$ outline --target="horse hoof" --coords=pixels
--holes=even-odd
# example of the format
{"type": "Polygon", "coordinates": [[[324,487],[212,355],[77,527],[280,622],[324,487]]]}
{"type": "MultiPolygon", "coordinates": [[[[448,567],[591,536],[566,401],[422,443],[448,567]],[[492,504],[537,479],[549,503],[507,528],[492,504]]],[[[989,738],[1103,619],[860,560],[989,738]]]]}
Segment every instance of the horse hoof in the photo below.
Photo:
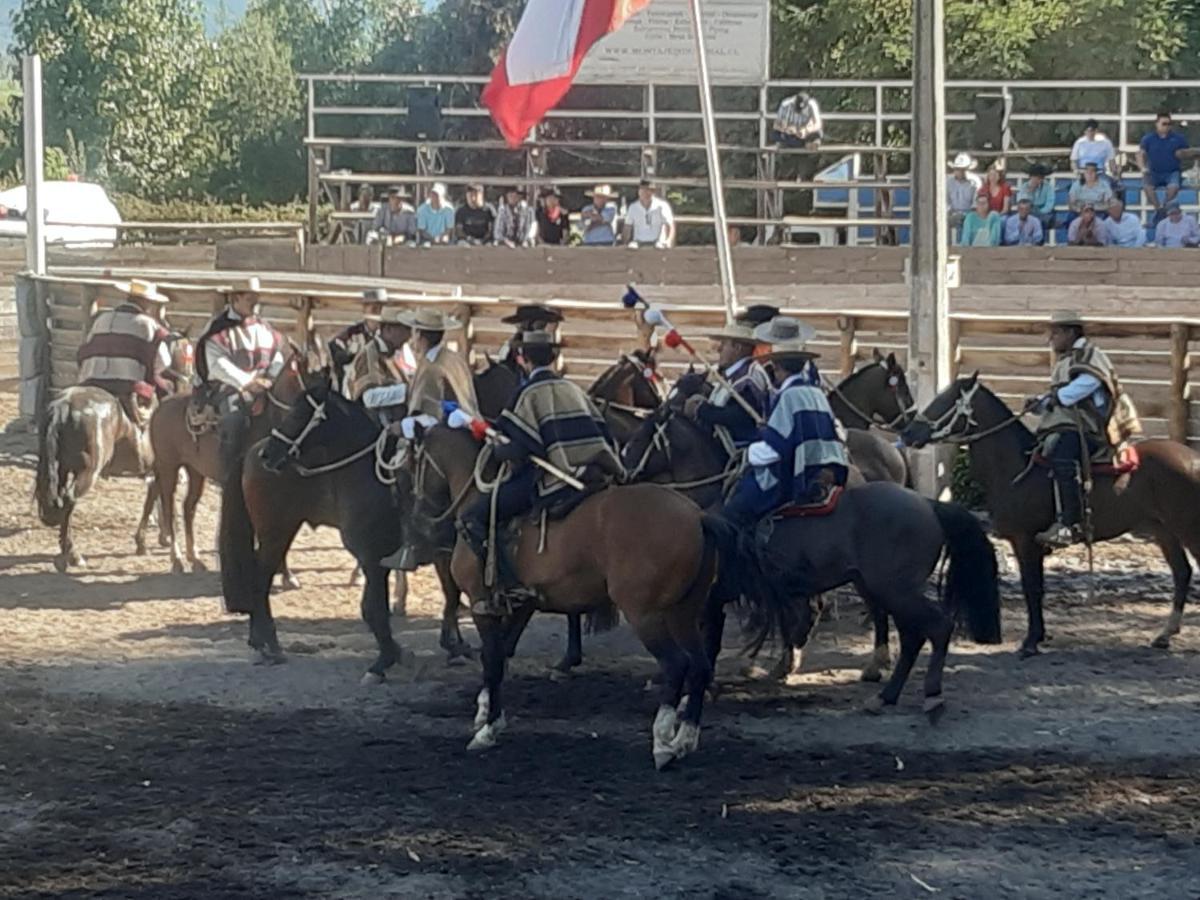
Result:
{"type": "Polygon", "coordinates": [[[653,757],[656,770],[661,771],[670,765],[676,758],[675,754],[671,751],[669,747],[656,747],[653,752],[653,757]]]}
{"type": "Polygon", "coordinates": [[[144,540],[139,539],[135,541],[135,555],[140,556],[146,556],[148,553],[148,549],[144,540]]]}
{"type": "Polygon", "coordinates": [[[53,563],[55,569],[60,573],[67,573],[69,566],[69,561],[65,555],[59,555],[54,558],[53,563]]]}
{"type": "Polygon", "coordinates": [[[923,705],[923,711],[931,725],[936,725],[941,719],[945,713],[946,707],[944,699],[940,696],[926,698],[923,705]]]}
{"type": "Polygon", "coordinates": [[[402,619],[406,619],[407,615],[406,604],[394,604],[391,611],[392,618],[402,619]]]}
{"type": "Polygon", "coordinates": [[[1018,651],[1018,657],[1021,659],[1027,659],[1040,654],[1040,651],[1037,645],[1022,644],[1018,651]]]}
{"type": "Polygon", "coordinates": [[[360,680],[360,685],[368,687],[382,685],[385,681],[385,675],[367,671],[360,680]]]}
{"type": "Polygon", "coordinates": [[[1170,648],[1170,635],[1164,633],[1159,635],[1153,639],[1150,645],[1152,648],[1157,649],[1166,650],[1170,648]]]}
{"type": "Polygon", "coordinates": [[[871,715],[880,715],[884,710],[887,705],[881,695],[873,695],[866,700],[862,707],[864,712],[871,715]]]}
{"type": "Polygon", "coordinates": [[[251,656],[252,665],[261,666],[274,666],[286,663],[286,658],[281,650],[253,649],[251,656]]]}
{"type": "Polygon", "coordinates": [[[157,541],[159,548],[164,549],[168,549],[171,545],[171,539],[164,535],[159,535],[157,541]]]}
{"type": "Polygon", "coordinates": [[[280,587],[282,591],[293,591],[301,589],[301,583],[297,577],[290,575],[282,579],[280,587]]]}
{"type": "Polygon", "coordinates": [[[172,561],[171,570],[172,574],[184,574],[186,570],[183,561],[177,559],[172,561]]]}
{"type": "Polygon", "coordinates": [[[191,571],[196,574],[204,573],[208,571],[208,569],[205,563],[199,559],[195,559],[191,561],[191,571]]]}
{"type": "Polygon", "coordinates": [[[503,713],[496,721],[484,725],[477,731],[467,747],[468,752],[482,752],[496,747],[498,735],[506,728],[506,720],[503,713]]]}
{"type": "Polygon", "coordinates": [[[882,681],[882,672],[876,668],[865,668],[860,674],[860,681],[870,683],[876,683],[882,681]]]}
{"type": "Polygon", "coordinates": [[[581,665],[582,660],[565,657],[551,667],[552,672],[562,675],[570,675],[573,669],[581,665]]]}

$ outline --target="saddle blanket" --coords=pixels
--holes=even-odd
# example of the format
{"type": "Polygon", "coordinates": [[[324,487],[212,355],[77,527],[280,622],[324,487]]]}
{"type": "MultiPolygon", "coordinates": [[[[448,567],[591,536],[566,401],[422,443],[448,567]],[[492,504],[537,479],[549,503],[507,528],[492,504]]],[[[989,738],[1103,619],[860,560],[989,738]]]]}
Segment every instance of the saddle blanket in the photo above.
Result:
{"type": "Polygon", "coordinates": [[[773,515],[776,520],[784,519],[814,517],[821,517],[834,513],[845,488],[841,486],[832,487],[823,499],[814,503],[802,505],[795,504],[783,507],[776,511],[773,515]]]}
{"type": "MultiPolygon", "coordinates": [[[[1106,456],[1107,462],[1093,461],[1091,468],[1093,475],[1106,476],[1119,476],[1137,471],[1140,467],[1140,455],[1136,444],[1126,444],[1114,457],[1106,456]]],[[[1035,465],[1044,468],[1051,468],[1051,461],[1040,454],[1035,454],[1033,461],[1035,465]]]]}

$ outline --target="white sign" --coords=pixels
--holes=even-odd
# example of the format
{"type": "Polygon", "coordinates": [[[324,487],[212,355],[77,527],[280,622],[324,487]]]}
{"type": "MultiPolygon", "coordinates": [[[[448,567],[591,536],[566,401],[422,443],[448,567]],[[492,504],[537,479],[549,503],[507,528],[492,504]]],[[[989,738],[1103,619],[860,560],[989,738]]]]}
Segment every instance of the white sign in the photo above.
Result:
{"type": "MultiPolygon", "coordinates": [[[[607,36],[594,47],[582,65],[577,82],[597,84],[695,84],[697,80],[696,46],[688,3],[684,0],[654,0],[616,32],[607,36]]],[[[770,0],[705,0],[703,8],[707,54],[712,82],[737,85],[757,84],[767,79],[770,53],[770,0]]]]}

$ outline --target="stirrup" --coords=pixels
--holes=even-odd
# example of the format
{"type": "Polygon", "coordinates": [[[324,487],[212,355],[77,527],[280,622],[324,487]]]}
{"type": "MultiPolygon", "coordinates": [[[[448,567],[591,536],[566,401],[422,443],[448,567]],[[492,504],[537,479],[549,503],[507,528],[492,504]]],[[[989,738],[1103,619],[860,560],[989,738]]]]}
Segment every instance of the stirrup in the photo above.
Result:
{"type": "Polygon", "coordinates": [[[1035,536],[1036,542],[1045,548],[1064,549],[1082,541],[1082,535],[1078,526],[1071,526],[1061,522],[1056,522],[1044,531],[1035,536]]]}

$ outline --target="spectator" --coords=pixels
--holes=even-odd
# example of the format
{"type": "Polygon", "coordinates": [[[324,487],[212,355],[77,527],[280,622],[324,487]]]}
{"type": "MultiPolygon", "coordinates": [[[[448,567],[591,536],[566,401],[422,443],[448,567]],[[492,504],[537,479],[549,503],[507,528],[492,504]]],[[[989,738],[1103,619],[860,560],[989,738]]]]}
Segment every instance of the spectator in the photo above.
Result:
{"type": "Polygon", "coordinates": [[[550,245],[565,245],[570,243],[570,215],[561,203],[562,195],[558,189],[552,187],[543,191],[541,204],[536,212],[537,230],[540,243],[550,245]]]}
{"type": "Polygon", "coordinates": [[[1113,191],[1108,182],[1099,178],[1097,163],[1090,161],[1085,163],[1081,177],[1071,187],[1068,196],[1068,205],[1073,217],[1081,212],[1084,206],[1090,204],[1097,210],[1106,210],[1113,197],[1113,191]]]}
{"type": "Polygon", "coordinates": [[[1183,212],[1178,200],[1169,202],[1166,206],[1166,217],[1159,222],[1155,231],[1155,242],[1159,247],[1168,248],[1195,247],[1200,245],[1200,230],[1194,217],[1183,212]]]}
{"type": "Polygon", "coordinates": [[[1032,214],[1032,204],[1029,198],[1022,198],[1017,205],[1017,212],[1006,219],[1004,226],[1004,244],[1015,246],[1033,246],[1040,245],[1043,241],[1043,231],[1040,222],[1036,216],[1032,214]]]}
{"type": "Polygon", "coordinates": [[[512,186],[506,189],[504,201],[498,209],[494,229],[495,242],[499,245],[516,248],[533,246],[536,233],[536,222],[533,210],[523,196],[520,187],[512,186]]]}
{"type": "Polygon", "coordinates": [[[353,220],[349,225],[354,242],[359,244],[366,243],[368,235],[371,231],[373,219],[379,208],[379,204],[374,201],[374,189],[372,185],[364,183],[360,186],[357,198],[351,208],[351,212],[357,213],[365,217],[353,220]],[[367,214],[371,218],[366,218],[367,214]]]}
{"type": "Polygon", "coordinates": [[[617,207],[614,201],[616,196],[608,184],[599,185],[585,195],[592,199],[582,210],[580,216],[583,229],[583,246],[612,246],[616,239],[615,225],[617,214],[617,207]]]}
{"type": "Polygon", "coordinates": [[[1108,246],[1110,241],[1105,222],[1096,216],[1094,203],[1089,202],[1084,204],[1079,214],[1070,224],[1068,228],[1068,243],[1073,246],[1108,246]]]}
{"type": "Polygon", "coordinates": [[[967,153],[958,153],[951,164],[952,174],[947,183],[947,196],[950,224],[955,233],[961,226],[966,215],[973,209],[975,198],[982,185],[981,179],[971,171],[977,167],[977,161],[967,153]]]}
{"type": "Polygon", "coordinates": [[[784,99],[778,108],[773,125],[772,139],[777,145],[790,148],[818,148],[823,137],[823,125],[819,106],[816,100],[806,93],[800,92],[784,99]]]}
{"type": "Polygon", "coordinates": [[[458,208],[455,214],[455,231],[458,244],[478,245],[490,244],[493,239],[496,214],[491,205],[484,202],[484,187],[480,184],[473,184],[466,187],[466,203],[458,208]]]}
{"type": "Polygon", "coordinates": [[[1169,112],[1161,112],[1156,116],[1155,128],[1141,139],[1138,155],[1139,164],[1143,171],[1143,186],[1147,199],[1156,211],[1156,222],[1162,215],[1163,205],[1175,199],[1180,190],[1182,178],[1181,163],[1189,147],[1186,137],[1172,129],[1172,118],[1169,112]],[[1157,192],[1159,188],[1165,188],[1165,200],[1160,204],[1157,192]]]}
{"type": "Polygon", "coordinates": [[[446,187],[441,184],[434,184],[427,199],[417,211],[417,227],[420,241],[427,246],[434,244],[449,244],[454,234],[455,226],[455,210],[446,200],[446,187]]]}
{"type": "Polygon", "coordinates": [[[1125,204],[1122,198],[1113,197],[1110,203],[1108,220],[1104,223],[1109,240],[1109,244],[1126,248],[1133,248],[1145,246],[1146,241],[1146,233],[1139,219],[1135,214],[1125,211],[1125,204]]]}
{"type": "Polygon", "coordinates": [[[1001,245],[1003,219],[998,213],[990,209],[988,198],[982,193],[976,196],[974,209],[965,216],[960,243],[965,246],[996,247],[1001,245]]]}
{"type": "Polygon", "coordinates": [[[380,242],[389,245],[397,245],[414,242],[417,237],[417,220],[416,213],[408,202],[410,197],[403,188],[396,186],[389,189],[387,205],[381,207],[376,214],[366,243],[380,242]]]}
{"type": "Polygon", "coordinates": [[[1039,164],[1036,164],[1029,169],[1027,180],[1017,194],[1018,208],[1022,200],[1029,200],[1034,216],[1039,220],[1043,235],[1053,227],[1055,216],[1055,193],[1051,184],[1046,181],[1047,169],[1039,164]]]}
{"type": "Polygon", "coordinates": [[[674,243],[676,231],[673,212],[669,203],[656,195],[655,190],[650,181],[644,179],[639,183],[638,198],[627,209],[622,239],[630,248],[636,248],[643,244],[651,245],[660,249],[670,248],[674,243]]]}
{"type": "Polygon", "coordinates": [[[1108,175],[1117,175],[1116,152],[1111,140],[1099,130],[1099,123],[1093,118],[1085,122],[1083,135],[1074,142],[1070,157],[1073,171],[1080,173],[1088,162],[1095,163],[1099,172],[1108,175]]]}
{"type": "Polygon", "coordinates": [[[989,209],[1004,216],[1011,212],[1012,198],[1012,189],[1004,177],[1005,167],[1003,161],[997,160],[988,167],[985,180],[979,191],[979,195],[984,196],[989,202],[989,209]]]}

